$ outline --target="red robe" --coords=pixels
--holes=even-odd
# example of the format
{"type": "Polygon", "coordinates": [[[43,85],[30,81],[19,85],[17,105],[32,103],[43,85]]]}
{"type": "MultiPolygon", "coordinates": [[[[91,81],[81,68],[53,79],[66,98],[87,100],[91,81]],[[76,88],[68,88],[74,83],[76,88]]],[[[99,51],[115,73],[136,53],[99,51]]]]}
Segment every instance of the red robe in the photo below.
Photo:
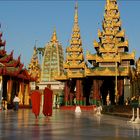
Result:
{"type": "Polygon", "coordinates": [[[36,119],[38,115],[39,117],[40,109],[41,95],[39,91],[37,90],[36,90],[32,92],[31,97],[32,107],[32,111],[35,115],[36,117],[36,119]]]}
{"type": "Polygon", "coordinates": [[[43,114],[46,116],[52,116],[52,97],[53,91],[50,89],[46,87],[44,90],[44,99],[43,110],[43,114]]]}

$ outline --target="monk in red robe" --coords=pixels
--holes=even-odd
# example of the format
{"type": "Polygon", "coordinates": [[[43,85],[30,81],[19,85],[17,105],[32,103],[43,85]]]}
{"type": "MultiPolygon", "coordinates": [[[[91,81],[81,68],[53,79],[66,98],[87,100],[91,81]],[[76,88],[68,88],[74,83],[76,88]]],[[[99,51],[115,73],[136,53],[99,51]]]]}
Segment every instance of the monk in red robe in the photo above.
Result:
{"type": "Polygon", "coordinates": [[[47,87],[45,87],[44,92],[44,99],[43,110],[43,114],[48,117],[48,116],[52,116],[52,96],[53,92],[50,87],[50,85],[47,85],[47,87]]]}
{"type": "Polygon", "coordinates": [[[40,94],[39,88],[40,87],[36,86],[36,90],[33,91],[31,95],[32,109],[33,114],[34,113],[36,118],[39,116],[40,110],[41,96],[41,92],[40,94]]]}

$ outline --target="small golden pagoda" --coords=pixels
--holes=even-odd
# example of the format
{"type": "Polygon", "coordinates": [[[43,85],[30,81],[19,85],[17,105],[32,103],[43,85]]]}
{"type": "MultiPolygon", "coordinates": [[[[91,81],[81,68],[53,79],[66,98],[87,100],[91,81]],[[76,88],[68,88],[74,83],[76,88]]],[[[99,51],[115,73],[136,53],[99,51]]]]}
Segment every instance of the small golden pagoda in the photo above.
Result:
{"type": "Polygon", "coordinates": [[[85,66],[83,51],[82,46],[82,42],[80,33],[80,29],[78,23],[78,5],[76,2],[75,8],[74,23],[71,37],[70,44],[71,45],[66,48],[66,59],[63,66],[64,70],[64,72],[60,75],[56,76],[56,80],[65,81],[65,89],[64,93],[65,99],[65,105],[72,105],[73,103],[74,98],[76,98],[76,102],[79,106],[79,104],[83,104],[83,99],[84,97],[83,92],[83,88],[82,83],[83,79],[85,76],[85,66]]]}
{"type": "Polygon", "coordinates": [[[28,71],[31,77],[35,79],[36,79],[37,84],[39,82],[40,82],[41,68],[39,63],[37,49],[35,45],[32,57],[30,62],[28,66],[28,71]]]}
{"type": "Polygon", "coordinates": [[[57,75],[61,74],[63,71],[63,59],[64,61],[63,55],[63,51],[62,46],[59,42],[57,38],[56,32],[55,28],[51,38],[50,42],[45,45],[44,49],[44,53],[42,62],[41,81],[42,82],[49,82],[56,81],[54,77],[57,75]]]}
{"type": "Polygon", "coordinates": [[[120,17],[120,13],[118,9],[117,0],[106,0],[105,10],[104,17],[102,24],[102,29],[103,31],[98,30],[98,35],[99,41],[94,40],[93,44],[96,51],[96,53],[95,54],[87,53],[86,57],[88,61],[94,67],[88,68],[86,70],[86,76],[91,77],[93,77],[93,97],[95,101],[100,95],[102,97],[103,103],[104,104],[106,104],[106,97],[109,91],[110,101],[111,99],[111,104],[115,104],[115,102],[117,102],[121,104],[123,102],[124,92],[124,80],[125,78],[129,78],[130,74],[131,65],[134,65],[135,58],[135,54],[134,52],[130,53],[128,53],[128,41],[125,37],[125,32],[121,27],[122,21],[121,23],[120,17]]]}

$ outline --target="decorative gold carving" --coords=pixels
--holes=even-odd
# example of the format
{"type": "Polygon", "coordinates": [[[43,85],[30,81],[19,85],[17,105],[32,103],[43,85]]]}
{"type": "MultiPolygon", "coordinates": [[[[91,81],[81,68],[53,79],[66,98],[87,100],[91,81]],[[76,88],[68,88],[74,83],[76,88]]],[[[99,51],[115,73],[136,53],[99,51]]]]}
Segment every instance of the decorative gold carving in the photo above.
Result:
{"type": "Polygon", "coordinates": [[[114,35],[114,31],[112,30],[105,30],[107,31],[103,31],[103,35],[114,35]]]}
{"type": "Polygon", "coordinates": [[[99,38],[102,37],[102,31],[101,33],[100,29],[98,29],[98,36],[99,38]]]}
{"type": "Polygon", "coordinates": [[[69,78],[67,76],[63,74],[64,75],[59,75],[54,77],[55,80],[61,80],[59,81],[67,80],[69,78]]]}
{"type": "Polygon", "coordinates": [[[119,32],[116,34],[116,37],[125,37],[125,31],[123,30],[119,32]]]}
{"type": "Polygon", "coordinates": [[[99,47],[98,42],[95,40],[94,39],[93,45],[95,48],[99,47]]]}
{"type": "Polygon", "coordinates": [[[89,60],[96,60],[96,54],[94,55],[89,53],[89,54],[86,55],[86,59],[89,60]]]}
{"type": "Polygon", "coordinates": [[[78,63],[74,61],[75,62],[70,63],[70,61],[68,65],[68,63],[64,63],[63,67],[66,69],[79,68],[77,69],[83,68],[83,70],[85,66],[85,62],[83,61],[82,63],[78,63]]]}
{"type": "Polygon", "coordinates": [[[67,47],[66,50],[66,52],[83,52],[83,51],[82,47],[67,47]]]}
{"type": "Polygon", "coordinates": [[[121,27],[121,23],[122,25],[121,21],[117,21],[119,22],[115,22],[111,23],[113,24],[113,27],[121,27]]]}
{"type": "Polygon", "coordinates": [[[112,3],[108,0],[107,1],[107,3],[105,7],[105,10],[118,10],[118,6],[117,5],[112,3]]]}
{"type": "Polygon", "coordinates": [[[135,60],[135,52],[133,52],[129,54],[119,54],[121,55],[121,59],[123,60],[127,59],[125,60],[132,60],[130,59],[135,60]]]}
{"type": "Polygon", "coordinates": [[[85,74],[84,73],[79,71],[75,72],[72,72],[70,69],[68,72],[68,78],[81,78],[85,77],[85,74]]]}
{"type": "Polygon", "coordinates": [[[70,42],[71,45],[76,45],[81,46],[82,44],[82,43],[81,39],[78,40],[73,38],[70,42]]]}
{"type": "Polygon", "coordinates": [[[117,44],[117,47],[128,47],[128,40],[123,41],[125,42],[121,42],[117,44]]]}
{"type": "Polygon", "coordinates": [[[67,62],[69,60],[83,60],[84,58],[83,59],[83,54],[82,53],[80,54],[73,54],[70,56],[71,55],[67,56],[66,57],[67,62]]]}
{"type": "Polygon", "coordinates": [[[119,19],[120,17],[120,12],[117,12],[114,16],[113,14],[113,18],[119,19]]]}
{"type": "Polygon", "coordinates": [[[120,62],[120,58],[118,57],[114,57],[113,55],[113,57],[110,55],[106,55],[103,57],[99,57],[98,55],[96,61],[99,62],[120,62]]]}
{"type": "Polygon", "coordinates": [[[58,42],[56,33],[56,29],[55,28],[53,34],[51,38],[51,42],[54,43],[58,42]]]}
{"type": "MultiPolygon", "coordinates": [[[[105,70],[101,71],[97,69],[93,71],[94,70],[86,69],[85,74],[87,76],[115,76],[116,73],[115,72],[110,70],[109,68],[105,68],[105,70]]],[[[127,66],[126,69],[123,71],[119,71],[117,72],[117,76],[129,76],[129,72],[130,70],[127,66]]]]}

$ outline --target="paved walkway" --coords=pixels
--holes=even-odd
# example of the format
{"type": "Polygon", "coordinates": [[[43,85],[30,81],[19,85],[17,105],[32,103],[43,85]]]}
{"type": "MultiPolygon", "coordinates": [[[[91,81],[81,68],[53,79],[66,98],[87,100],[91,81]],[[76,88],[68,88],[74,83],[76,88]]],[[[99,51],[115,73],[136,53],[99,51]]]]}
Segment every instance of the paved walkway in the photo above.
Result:
{"type": "Polygon", "coordinates": [[[44,115],[40,116],[38,120],[36,120],[30,109],[21,109],[17,112],[12,111],[6,111],[0,112],[0,140],[92,140],[90,139],[97,140],[139,140],[140,136],[140,124],[134,124],[127,122],[130,120],[127,118],[117,117],[113,116],[105,115],[98,116],[93,113],[93,111],[82,111],[82,113],[76,113],[73,111],[67,111],[56,109],[58,110],[53,110],[53,116],[48,120],[43,116],[44,115]]]}

